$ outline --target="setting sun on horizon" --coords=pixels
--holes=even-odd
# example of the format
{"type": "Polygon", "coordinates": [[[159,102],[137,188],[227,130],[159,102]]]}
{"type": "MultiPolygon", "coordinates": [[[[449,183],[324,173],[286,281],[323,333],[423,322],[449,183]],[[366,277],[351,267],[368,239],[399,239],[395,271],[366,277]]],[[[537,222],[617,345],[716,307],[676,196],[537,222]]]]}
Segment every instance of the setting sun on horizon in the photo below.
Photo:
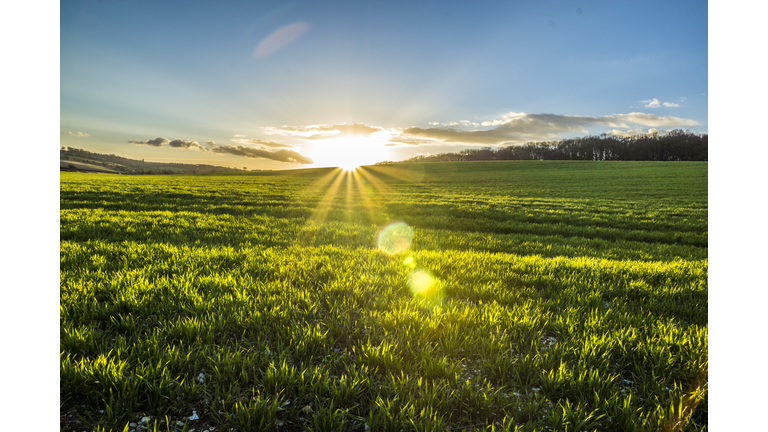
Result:
{"type": "Polygon", "coordinates": [[[363,165],[372,165],[376,163],[387,159],[389,154],[385,146],[387,141],[379,138],[371,137],[355,137],[353,136],[330,139],[325,142],[311,146],[306,154],[314,160],[313,167],[339,167],[349,171],[363,165]]]}

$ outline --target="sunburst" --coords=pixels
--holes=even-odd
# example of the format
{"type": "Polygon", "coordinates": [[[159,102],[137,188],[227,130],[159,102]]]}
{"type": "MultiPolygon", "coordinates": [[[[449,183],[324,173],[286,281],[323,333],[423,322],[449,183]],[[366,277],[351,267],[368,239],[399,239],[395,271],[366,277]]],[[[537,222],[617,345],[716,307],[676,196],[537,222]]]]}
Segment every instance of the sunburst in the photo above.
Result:
{"type": "Polygon", "coordinates": [[[387,159],[389,155],[386,145],[386,137],[373,136],[348,136],[318,140],[313,143],[311,151],[307,153],[315,162],[315,167],[339,167],[346,171],[353,171],[363,165],[370,165],[387,159]]]}

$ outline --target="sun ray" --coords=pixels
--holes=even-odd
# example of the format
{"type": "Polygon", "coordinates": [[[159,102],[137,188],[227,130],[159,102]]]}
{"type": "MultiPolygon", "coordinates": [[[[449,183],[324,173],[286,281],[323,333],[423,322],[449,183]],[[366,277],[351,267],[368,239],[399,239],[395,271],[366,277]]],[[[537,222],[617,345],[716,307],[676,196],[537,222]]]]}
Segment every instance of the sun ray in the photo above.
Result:
{"type": "Polygon", "coordinates": [[[345,170],[343,174],[344,180],[346,184],[345,209],[345,218],[348,223],[352,222],[354,218],[354,211],[355,209],[353,193],[353,179],[354,171],[349,170],[345,170]]]}
{"type": "Polygon", "coordinates": [[[320,227],[325,221],[329,212],[331,209],[336,198],[338,198],[338,190],[344,177],[341,169],[334,169],[318,183],[327,184],[332,178],[332,182],[318,203],[313,213],[302,228],[297,237],[297,243],[306,245],[309,244],[314,244],[317,237],[317,232],[320,227]]]}
{"type": "Polygon", "coordinates": [[[367,214],[370,222],[376,225],[378,225],[384,221],[384,213],[382,212],[382,208],[379,202],[375,202],[372,200],[370,195],[376,194],[376,193],[373,187],[366,187],[366,183],[371,183],[363,177],[366,169],[362,168],[353,172],[353,176],[356,189],[362,203],[362,207],[367,214]]]}

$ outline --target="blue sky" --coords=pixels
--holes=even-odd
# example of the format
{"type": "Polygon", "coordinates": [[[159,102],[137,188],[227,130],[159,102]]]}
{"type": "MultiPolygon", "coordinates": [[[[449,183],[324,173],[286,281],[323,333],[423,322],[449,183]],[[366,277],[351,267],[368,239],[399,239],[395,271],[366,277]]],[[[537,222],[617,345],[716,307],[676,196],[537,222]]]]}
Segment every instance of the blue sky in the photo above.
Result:
{"type": "Polygon", "coordinates": [[[484,146],[495,147],[605,133],[624,135],[679,129],[708,133],[708,2],[517,1],[451,2],[126,2],[89,0],[60,3],[60,144],[135,158],[267,169],[284,169],[368,163],[484,146]]]}

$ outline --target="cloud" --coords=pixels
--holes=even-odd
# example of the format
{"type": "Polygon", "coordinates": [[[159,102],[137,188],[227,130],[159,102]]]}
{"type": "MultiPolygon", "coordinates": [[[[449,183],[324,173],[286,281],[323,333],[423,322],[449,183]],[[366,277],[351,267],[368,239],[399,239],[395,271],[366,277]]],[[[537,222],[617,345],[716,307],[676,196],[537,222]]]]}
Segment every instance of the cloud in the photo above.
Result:
{"type": "Polygon", "coordinates": [[[615,114],[599,117],[558,115],[554,114],[532,114],[511,112],[503,115],[501,119],[492,120],[481,122],[483,126],[493,128],[484,130],[462,130],[453,126],[428,128],[410,127],[400,130],[398,135],[390,139],[390,142],[417,145],[428,143],[458,143],[480,145],[512,145],[535,141],[546,141],[558,139],[561,133],[589,133],[586,127],[603,126],[636,130],[634,125],[656,127],[691,126],[699,125],[696,121],[669,116],[659,116],[637,112],[626,114],[615,114]]]}
{"type": "Polygon", "coordinates": [[[647,108],[658,108],[660,105],[660,101],[659,103],[658,99],[654,98],[655,99],[639,101],[642,103],[648,103],[644,106],[647,108]]]}
{"type": "Polygon", "coordinates": [[[210,146],[212,145],[214,145],[217,144],[213,141],[207,141],[203,143],[210,146]]]}
{"type": "Polygon", "coordinates": [[[236,135],[236,138],[229,139],[232,141],[239,144],[254,144],[267,147],[273,148],[282,147],[291,148],[294,146],[286,144],[270,140],[251,139],[236,135]]]}
{"type": "MultiPolygon", "coordinates": [[[[648,126],[657,127],[664,126],[668,127],[681,126],[696,126],[701,124],[695,121],[672,116],[665,116],[661,117],[655,115],[636,112],[626,114],[614,114],[613,117],[628,122],[648,126]]],[[[609,118],[613,116],[605,116],[609,118]]]]}
{"type": "Polygon", "coordinates": [[[632,130],[624,131],[618,129],[614,129],[605,133],[608,135],[619,137],[634,137],[638,136],[643,135],[646,133],[640,129],[636,130],[632,130]]]}
{"type": "MultiPolygon", "coordinates": [[[[650,108],[659,108],[660,106],[669,107],[679,107],[679,105],[673,102],[665,102],[661,103],[658,99],[654,98],[653,99],[640,101],[642,103],[643,103],[647,104],[643,107],[650,108]]],[[[685,100],[685,98],[681,98],[681,102],[685,100]]]]}
{"type": "Polygon", "coordinates": [[[72,133],[74,132],[69,131],[69,134],[74,136],[77,137],[89,137],[89,135],[88,133],[84,133],[79,131],[76,133],[72,133]]]}
{"type": "Polygon", "coordinates": [[[261,158],[284,162],[302,164],[312,164],[315,162],[310,158],[305,156],[295,151],[283,149],[275,151],[269,151],[264,149],[260,149],[242,146],[221,145],[212,149],[211,152],[219,154],[230,154],[254,159],[261,158]]]}
{"type": "Polygon", "coordinates": [[[169,142],[169,146],[173,148],[183,148],[188,149],[192,147],[198,148],[200,149],[204,149],[199,143],[193,140],[186,140],[178,138],[169,142]]]}
{"type": "MultiPolygon", "coordinates": [[[[140,145],[147,145],[157,147],[161,147],[165,144],[169,144],[170,147],[175,148],[181,148],[186,149],[193,148],[197,148],[203,151],[207,150],[194,140],[186,140],[179,138],[175,139],[171,141],[166,138],[162,137],[157,137],[150,140],[144,141],[140,141],[136,140],[132,141],[128,141],[128,143],[140,145]]],[[[213,143],[212,141],[208,143],[213,143]]]]}
{"type": "Polygon", "coordinates": [[[284,26],[274,31],[259,43],[253,53],[253,57],[258,58],[262,58],[267,57],[296,41],[309,30],[310,26],[307,22],[296,22],[284,26]]]}
{"type": "Polygon", "coordinates": [[[285,125],[280,127],[266,127],[262,128],[267,134],[276,134],[301,137],[304,139],[326,139],[332,137],[336,138],[343,136],[369,136],[373,134],[385,131],[383,127],[364,125],[366,124],[354,124],[320,125],[313,125],[302,127],[289,126],[285,125]]]}
{"type": "Polygon", "coordinates": [[[415,146],[422,145],[435,144],[436,142],[430,139],[420,139],[411,137],[407,138],[402,136],[391,138],[387,144],[384,145],[388,147],[397,146],[402,144],[407,145],[411,145],[415,146]]]}
{"type": "Polygon", "coordinates": [[[664,135],[668,134],[669,130],[659,130],[655,128],[650,128],[646,133],[641,129],[634,129],[626,131],[622,131],[617,129],[613,129],[605,134],[620,137],[638,137],[648,135],[664,135]]]}
{"type": "Polygon", "coordinates": [[[413,137],[418,137],[445,142],[455,142],[471,144],[502,144],[509,141],[521,141],[525,138],[519,135],[512,134],[497,130],[479,131],[467,131],[459,130],[450,127],[446,128],[430,128],[424,129],[416,127],[408,127],[403,130],[400,137],[392,139],[391,141],[402,142],[412,145],[418,145],[424,143],[435,143],[423,139],[419,142],[408,138],[413,137]]]}
{"type": "Polygon", "coordinates": [[[145,141],[128,141],[128,143],[140,145],[148,145],[150,146],[161,147],[163,144],[171,142],[169,140],[163,137],[157,137],[153,139],[145,141]]]}
{"type": "Polygon", "coordinates": [[[681,97],[678,99],[682,102],[685,102],[687,98],[685,97],[681,97]]]}

